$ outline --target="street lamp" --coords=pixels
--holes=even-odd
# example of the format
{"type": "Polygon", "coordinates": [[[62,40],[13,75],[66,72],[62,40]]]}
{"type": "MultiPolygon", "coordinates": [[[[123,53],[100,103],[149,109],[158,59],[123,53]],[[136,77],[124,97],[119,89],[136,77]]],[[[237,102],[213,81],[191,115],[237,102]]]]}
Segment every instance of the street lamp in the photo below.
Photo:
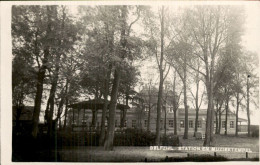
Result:
{"type": "Polygon", "coordinates": [[[250,118],[249,103],[249,78],[252,76],[248,75],[247,76],[247,110],[248,124],[248,138],[250,135],[250,118]]]}

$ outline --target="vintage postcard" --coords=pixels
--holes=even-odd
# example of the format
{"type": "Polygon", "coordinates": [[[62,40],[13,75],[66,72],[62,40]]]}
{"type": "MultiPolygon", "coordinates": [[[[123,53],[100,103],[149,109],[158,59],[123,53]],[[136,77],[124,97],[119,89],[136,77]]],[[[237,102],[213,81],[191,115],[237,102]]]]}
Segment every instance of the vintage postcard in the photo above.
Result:
{"type": "Polygon", "coordinates": [[[248,163],[255,164],[259,163],[259,101],[260,2],[233,1],[229,2],[197,1],[81,1],[63,1],[49,2],[31,1],[23,2],[1,2],[1,164],[26,164],[83,163],[164,163],[181,162],[248,163]]]}

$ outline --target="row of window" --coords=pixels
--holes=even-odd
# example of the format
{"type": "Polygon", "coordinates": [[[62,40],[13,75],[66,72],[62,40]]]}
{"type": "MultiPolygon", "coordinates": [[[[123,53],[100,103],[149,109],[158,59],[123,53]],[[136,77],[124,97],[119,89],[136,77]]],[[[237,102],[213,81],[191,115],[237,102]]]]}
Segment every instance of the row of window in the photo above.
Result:
{"type": "MultiPolygon", "coordinates": [[[[174,112],[173,107],[169,107],[171,108],[167,108],[167,112],[169,113],[173,113],[174,112]]],[[[149,107],[147,106],[145,106],[144,111],[147,112],[149,111],[149,107]]],[[[162,107],[161,112],[164,112],[163,108],[162,107]]]]}
{"type": "MultiPolygon", "coordinates": [[[[174,126],[174,120],[168,120],[168,124],[170,128],[173,128],[174,126]]],[[[189,120],[188,123],[188,127],[190,128],[194,128],[194,125],[193,120],[189,120]]],[[[184,120],[180,120],[180,127],[183,128],[184,128],[185,125],[184,120]]],[[[196,127],[201,128],[202,128],[202,122],[199,120],[197,124],[199,125],[196,127]]],[[[136,127],[136,120],[132,120],[132,127],[136,127]]],[[[225,128],[226,122],[224,121],[221,122],[221,127],[224,128],[225,128]]],[[[230,128],[234,128],[234,121],[230,121],[230,128]]],[[[116,121],[118,120],[115,120],[115,127],[119,127],[120,125],[121,124],[116,121]]],[[[146,120],[144,120],[144,127],[147,127],[148,123],[148,121],[146,120]]],[[[86,120],[83,119],[82,122],[82,124],[86,124],[86,120]]],[[[214,127],[216,127],[216,121],[214,121],[214,127]]],[[[124,127],[126,127],[126,120],[124,123],[124,127]]],[[[161,121],[161,126],[162,124],[162,119],[161,121]]]]}
{"type": "MultiPolygon", "coordinates": [[[[221,123],[221,127],[224,128],[225,128],[226,124],[226,121],[222,121],[221,123]]],[[[234,121],[230,121],[230,128],[235,128],[234,125],[234,121]]],[[[214,128],[216,128],[216,121],[214,121],[214,128]]]]}
{"type": "MultiPolygon", "coordinates": [[[[168,124],[170,128],[173,128],[174,126],[174,120],[168,120],[168,124]]],[[[188,127],[190,128],[194,128],[194,124],[192,120],[189,120],[188,123],[188,127]]],[[[202,121],[198,121],[197,126],[197,128],[202,128],[202,121]]],[[[184,120],[180,120],[180,127],[183,128],[184,128],[184,120]]],[[[230,121],[230,128],[234,128],[234,121],[230,121]]],[[[132,120],[132,127],[135,127],[136,125],[136,120],[132,120]]],[[[225,123],[226,125],[225,121],[222,121],[222,128],[225,128],[225,123]]],[[[148,124],[147,120],[145,120],[144,125],[146,128],[147,126],[147,122],[148,124]]],[[[216,123],[214,120],[214,125],[216,128],[216,123]]],[[[161,126],[162,124],[162,119],[161,121],[161,126]]]]}

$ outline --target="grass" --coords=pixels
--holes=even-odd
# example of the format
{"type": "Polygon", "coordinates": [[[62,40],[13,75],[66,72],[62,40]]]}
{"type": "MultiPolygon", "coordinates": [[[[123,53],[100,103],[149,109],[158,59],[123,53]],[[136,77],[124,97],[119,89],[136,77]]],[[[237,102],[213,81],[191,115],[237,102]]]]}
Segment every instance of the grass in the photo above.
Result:
{"type": "MultiPolygon", "coordinates": [[[[247,160],[254,161],[258,161],[259,157],[258,153],[249,153],[248,158],[250,159],[246,159],[246,153],[233,153],[217,152],[217,157],[215,157],[213,152],[200,151],[200,152],[191,151],[187,152],[181,151],[174,151],[160,150],[158,151],[150,150],[150,147],[121,146],[115,147],[113,151],[104,151],[103,147],[81,146],[76,146],[74,147],[63,147],[57,150],[47,151],[42,150],[32,153],[35,160],[30,160],[32,157],[32,155],[25,160],[21,154],[25,151],[16,152],[13,156],[13,161],[26,161],[51,162],[55,161],[70,162],[142,162],[149,161],[147,162],[173,161],[224,161],[228,160],[239,161],[243,161],[247,160]],[[187,157],[187,153],[189,153],[189,157],[187,157]]],[[[215,146],[218,147],[249,148],[254,152],[259,152],[259,138],[249,138],[245,136],[236,137],[231,135],[227,136],[221,135],[215,135],[215,146]]],[[[185,139],[185,140],[180,137],[181,142],[183,146],[203,146],[203,140],[196,140],[194,137],[190,136],[189,139],[185,139]]]]}
{"type": "MultiPolygon", "coordinates": [[[[259,152],[259,139],[257,138],[248,137],[245,135],[241,135],[237,137],[233,135],[226,135],[228,136],[222,135],[215,135],[215,141],[214,146],[217,147],[232,147],[237,148],[235,147],[244,148],[249,148],[254,152],[259,152]]],[[[181,135],[180,139],[183,146],[203,146],[203,144],[204,140],[196,140],[194,137],[190,136],[189,139],[183,139],[181,135]]]]}

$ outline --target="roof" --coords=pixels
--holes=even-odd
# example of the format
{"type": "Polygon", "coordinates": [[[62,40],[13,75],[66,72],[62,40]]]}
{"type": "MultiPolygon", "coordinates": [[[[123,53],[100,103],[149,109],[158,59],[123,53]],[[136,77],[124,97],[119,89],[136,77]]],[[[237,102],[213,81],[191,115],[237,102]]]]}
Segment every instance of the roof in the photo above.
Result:
{"type": "Polygon", "coordinates": [[[249,120],[241,118],[238,117],[238,121],[245,122],[247,122],[249,120]]]}
{"type": "MultiPolygon", "coordinates": [[[[200,115],[204,115],[207,114],[207,109],[200,109],[199,112],[200,115]]],[[[195,109],[191,108],[188,109],[189,115],[191,114],[195,114],[196,113],[195,109]]],[[[178,109],[180,114],[185,114],[185,109],[184,108],[180,108],[178,109]]],[[[239,118],[238,117],[238,121],[245,122],[247,122],[247,119],[239,118]]],[[[229,110],[228,115],[232,115],[235,116],[236,114],[234,112],[230,111],[229,110]]],[[[221,114],[224,115],[226,114],[225,111],[221,114]]]]}
{"type": "MultiPolygon", "coordinates": [[[[103,109],[104,103],[104,99],[94,99],[92,100],[84,101],[72,104],[67,107],[69,107],[75,109],[103,109]]],[[[125,109],[129,109],[130,107],[126,105],[117,103],[117,109],[121,109],[119,110],[125,109]]],[[[108,106],[109,108],[109,105],[108,106]]]]}

